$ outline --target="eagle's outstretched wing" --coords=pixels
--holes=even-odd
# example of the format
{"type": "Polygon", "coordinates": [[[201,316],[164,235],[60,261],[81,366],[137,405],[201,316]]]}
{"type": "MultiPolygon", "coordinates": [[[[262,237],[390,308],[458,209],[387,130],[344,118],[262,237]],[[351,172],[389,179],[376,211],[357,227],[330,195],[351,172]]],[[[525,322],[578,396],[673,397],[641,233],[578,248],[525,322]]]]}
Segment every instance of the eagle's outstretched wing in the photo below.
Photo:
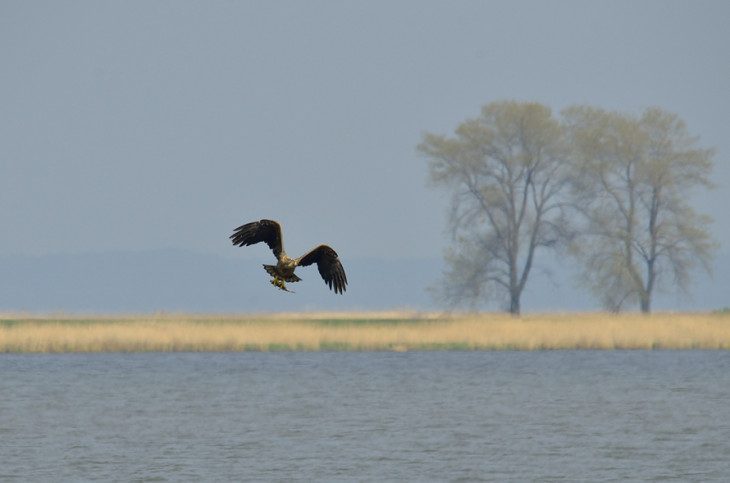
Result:
{"type": "Polygon", "coordinates": [[[300,258],[298,264],[301,266],[307,266],[316,263],[320,274],[328,286],[336,292],[341,294],[346,290],[347,280],[345,272],[336,252],[330,247],[326,245],[319,245],[300,258]]]}
{"type": "Polygon", "coordinates": [[[259,221],[245,224],[235,229],[233,234],[229,237],[234,245],[241,246],[249,246],[261,242],[265,242],[273,252],[276,258],[279,259],[282,249],[282,242],[281,227],[276,221],[264,219],[259,221]]]}

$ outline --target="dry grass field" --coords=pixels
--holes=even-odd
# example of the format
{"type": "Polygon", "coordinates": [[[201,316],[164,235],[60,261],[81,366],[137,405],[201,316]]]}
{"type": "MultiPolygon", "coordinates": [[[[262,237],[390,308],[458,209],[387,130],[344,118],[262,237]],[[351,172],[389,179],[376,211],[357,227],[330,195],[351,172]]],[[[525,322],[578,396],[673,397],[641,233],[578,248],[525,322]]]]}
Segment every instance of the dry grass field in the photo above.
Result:
{"type": "Polygon", "coordinates": [[[452,350],[644,349],[730,349],[730,313],[661,313],[645,316],[637,314],[613,315],[600,313],[536,314],[516,318],[503,314],[454,315],[396,312],[300,313],[261,315],[210,315],[164,314],[128,316],[77,317],[69,316],[32,316],[20,314],[0,314],[0,352],[20,353],[178,351],[259,351],[292,350],[300,351],[341,350],[365,351],[452,350]]]}

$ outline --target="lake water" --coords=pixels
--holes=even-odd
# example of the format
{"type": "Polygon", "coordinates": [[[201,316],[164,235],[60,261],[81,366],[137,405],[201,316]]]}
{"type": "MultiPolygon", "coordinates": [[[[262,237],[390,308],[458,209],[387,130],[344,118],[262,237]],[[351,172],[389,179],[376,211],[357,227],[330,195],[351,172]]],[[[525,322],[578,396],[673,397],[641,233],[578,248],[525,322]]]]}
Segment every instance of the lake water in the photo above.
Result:
{"type": "Polygon", "coordinates": [[[467,481],[634,480],[727,481],[730,477],[730,351],[548,351],[538,352],[286,353],[0,355],[0,480],[19,481],[151,480],[198,481],[284,480],[357,481],[404,480],[467,481]]]}

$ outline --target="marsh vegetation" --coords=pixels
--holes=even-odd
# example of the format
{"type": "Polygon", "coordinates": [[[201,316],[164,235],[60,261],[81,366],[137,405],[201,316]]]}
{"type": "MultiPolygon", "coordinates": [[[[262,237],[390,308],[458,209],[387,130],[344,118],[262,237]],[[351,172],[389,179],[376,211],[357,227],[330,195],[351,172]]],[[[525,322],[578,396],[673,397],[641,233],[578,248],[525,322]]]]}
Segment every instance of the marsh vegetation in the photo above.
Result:
{"type": "Polygon", "coordinates": [[[504,314],[451,315],[398,312],[363,312],[359,313],[299,313],[260,315],[207,315],[167,314],[103,317],[0,315],[0,352],[56,353],[61,352],[156,352],[179,351],[310,351],[333,350],[371,351],[449,350],[647,349],[730,349],[730,313],[658,313],[653,315],[592,313],[580,314],[534,314],[517,318],[504,314]]]}

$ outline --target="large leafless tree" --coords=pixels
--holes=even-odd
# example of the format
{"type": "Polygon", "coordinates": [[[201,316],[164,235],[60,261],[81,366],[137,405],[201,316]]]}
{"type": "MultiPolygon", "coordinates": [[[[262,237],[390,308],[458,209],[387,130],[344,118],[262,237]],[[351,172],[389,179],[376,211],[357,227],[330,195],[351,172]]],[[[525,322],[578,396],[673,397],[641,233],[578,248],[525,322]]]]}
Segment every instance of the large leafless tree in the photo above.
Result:
{"type": "Polygon", "coordinates": [[[550,108],[536,103],[496,102],[484,106],[479,117],[460,123],[452,137],[426,133],[418,149],[429,159],[430,178],[433,183],[452,192],[451,213],[448,226],[455,242],[446,254],[447,269],[440,293],[447,302],[477,304],[487,299],[504,300],[510,313],[519,314],[522,295],[529,278],[536,255],[541,248],[556,248],[569,232],[563,196],[569,175],[561,123],[553,117],[550,108]]]}
{"type": "Polygon", "coordinates": [[[710,186],[710,173],[712,166],[712,150],[697,148],[697,139],[689,134],[684,122],[675,115],[658,108],[647,109],[640,117],[582,106],[564,110],[565,126],[576,167],[575,195],[585,223],[576,252],[583,263],[585,279],[607,308],[618,311],[627,303],[637,303],[644,313],[650,312],[653,294],[660,283],[686,289],[692,269],[699,264],[709,270],[709,264],[714,246],[708,230],[709,218],[694,211],[690,205],[690,195],[693,189],[710,186]]]}

